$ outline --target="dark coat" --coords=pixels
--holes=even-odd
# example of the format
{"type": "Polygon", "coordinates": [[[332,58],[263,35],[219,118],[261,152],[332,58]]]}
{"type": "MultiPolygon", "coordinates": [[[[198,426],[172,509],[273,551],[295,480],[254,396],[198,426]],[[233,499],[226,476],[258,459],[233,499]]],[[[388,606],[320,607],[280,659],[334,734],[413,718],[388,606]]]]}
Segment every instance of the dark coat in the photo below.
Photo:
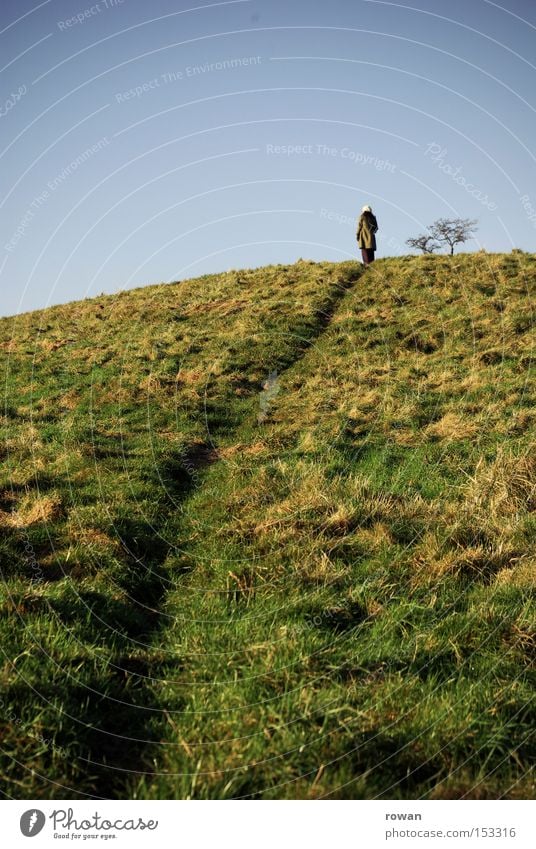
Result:
{"type": "Polygon", "coordinates": [[[378,230],[378,226],[376,218],[371,212],[366,212],[361,214],[358,222],[357,233],[357,239],[359,247],[369,249],[376,250],[376,243],[375,234],[378,230]]]}

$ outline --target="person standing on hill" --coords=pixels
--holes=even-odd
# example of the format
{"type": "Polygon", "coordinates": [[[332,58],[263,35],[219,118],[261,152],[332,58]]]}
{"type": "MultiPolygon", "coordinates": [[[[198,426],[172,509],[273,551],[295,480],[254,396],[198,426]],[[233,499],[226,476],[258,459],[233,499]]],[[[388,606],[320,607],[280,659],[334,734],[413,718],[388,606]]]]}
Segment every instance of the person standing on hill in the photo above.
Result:
{"type": "Polygon", "coordinates": [[[375,234],[378,229],[377,220],[372,211],[370,205],[364,205],[362,209],[357,228],[357,240],[362,256],[363,264],[366,266],[375,260],[376,242],[375,234]]]}

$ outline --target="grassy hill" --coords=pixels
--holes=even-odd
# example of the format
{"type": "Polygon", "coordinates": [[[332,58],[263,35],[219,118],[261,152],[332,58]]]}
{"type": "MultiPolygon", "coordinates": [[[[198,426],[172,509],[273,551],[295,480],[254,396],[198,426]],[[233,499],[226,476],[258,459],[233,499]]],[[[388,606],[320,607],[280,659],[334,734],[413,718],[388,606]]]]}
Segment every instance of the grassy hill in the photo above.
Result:
{"type": "Polygon", "coordinates": [[[16,798],[134,797],[139,798],[526,798],[534,795],[534,587],[535,583],[534,330],[536,256],[515,252],[379,260],[364,273],[358,263],[296,263],[123,292],[0,321],[4,382],[0,477],[1,643],[4,653],[0,710],[3,793],[16,798]]]}

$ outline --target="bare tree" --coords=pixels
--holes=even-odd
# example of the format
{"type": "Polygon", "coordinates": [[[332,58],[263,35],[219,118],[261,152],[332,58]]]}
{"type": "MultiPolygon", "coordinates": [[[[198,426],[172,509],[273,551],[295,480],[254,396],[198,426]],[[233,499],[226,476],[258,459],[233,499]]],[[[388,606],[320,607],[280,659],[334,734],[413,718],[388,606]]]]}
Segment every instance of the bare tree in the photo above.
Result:
{"type": "Polygon", "coordinates": [[[449,246],[450,250],[450,256],[454,254],[455,245],[464,243],[472,238],[477,229],[477,220],[458,218],[452,219],[440,218],[434,222],[430,229],[431,237],[441,245],[449,246]]]}
{"type": "Polygon", "coordinates": [[[431,254],[441,246],[435,241],[435,236],[423,234],[414,238],[410,238],[405,241],[407,245],[414,249],[421,250],[423,254],[431,254]]]}

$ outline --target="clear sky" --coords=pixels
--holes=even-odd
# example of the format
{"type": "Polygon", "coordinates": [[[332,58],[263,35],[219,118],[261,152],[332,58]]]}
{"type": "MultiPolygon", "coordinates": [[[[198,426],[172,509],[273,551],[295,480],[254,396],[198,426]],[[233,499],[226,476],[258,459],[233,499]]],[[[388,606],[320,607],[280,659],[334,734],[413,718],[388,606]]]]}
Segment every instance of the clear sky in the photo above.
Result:
{"type": "Polygon", "coordinates": [[[536,248],[536,2],[532,0],[408,0],[407,4],[367,0],[236,0],[227,3],[192,0],[2,0],[0,11],[0,139],[1,173],[0,314],[4,315],[154,282],[170,281],[216,271],[310,258],[340,260],[356,256],[355,219],[362,205],[370,202],[379,220],[378,256],[406,253],[405,239],[423,231],[435,218],[461,216],[479,219],[478,237],[467,248],[494,251],[536,248]]]}

